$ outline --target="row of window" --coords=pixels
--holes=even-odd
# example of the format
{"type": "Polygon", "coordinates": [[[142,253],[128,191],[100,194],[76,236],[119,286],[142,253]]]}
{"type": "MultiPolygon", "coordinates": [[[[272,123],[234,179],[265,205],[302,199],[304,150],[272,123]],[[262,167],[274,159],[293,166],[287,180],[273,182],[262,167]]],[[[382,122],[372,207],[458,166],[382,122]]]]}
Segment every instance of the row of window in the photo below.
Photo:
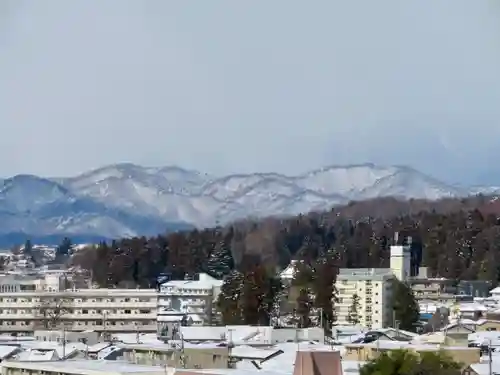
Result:
{"type": "MultiPolygon", "coordinates": [[[[79,303],[88,302],[94,303],[98,302],[105,303],[111,302],[112,303],[126,303],[130,302],[143,303],[156,302],[156,298],[91,298],[93,299],[87,298],[80,298],[76,299],[60,298],[69,302],[79,303]]],[[[39,302],[42,300],[39,298],[0,298],[0,303],[26,303],[39,302]]]]}
{"type": "MultiPolygon", "coordinates": [[[[129,309],[121,310],[99,310],[101,309],[95,310],[90,310],[86,309],[76,310],[68,309],[68,313],[73,314],[83,314],[81,315],[90,314],[105,314],[103,313],[110,314],[149,314],[153,313],[153,309],[145,309],[133,310],[129,309]]],[[[0,309],[0,314],[12,315],[35,314],[40,312],[36,309],[32,310],[14,309],[0,309]]]]}

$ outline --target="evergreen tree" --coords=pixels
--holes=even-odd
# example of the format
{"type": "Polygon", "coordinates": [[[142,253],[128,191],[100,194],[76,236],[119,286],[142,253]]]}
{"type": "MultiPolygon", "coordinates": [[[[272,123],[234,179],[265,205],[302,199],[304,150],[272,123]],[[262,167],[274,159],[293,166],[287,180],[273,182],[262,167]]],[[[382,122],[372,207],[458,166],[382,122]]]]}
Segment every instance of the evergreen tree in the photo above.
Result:
{"type": "Polygon", "coordinates": [[[232,254],[228,245],[223,241],[219,241],[215,246],[207,260],[207,272],[214,277],[220,279],[229,274],[234,267],[234,262],[232,254]]]}
{"type": "Polygon", "coordinates": [[[217,307],[221,315],[222,324],[227,325],[234,325],[243,324],[243,314],[240,299],[243,288],[244,280],[244,276],[241,272],[233,271],[225,278],[217,301],[217,307]]]}
{"type": "Polygon", "coordinates": [[[419,320],[419,308],[412,291],[409,285],[396,279],[394,279],[392,283],[392,306],[394,314],[394,324],[396,324],[398,328],[409,331],[415,331],[419,320]]]}
{"type": "Polygon", "coordinates": [[[56,249],[56,256],[68,256],[70,253],[72,247],[72,243],[70,239],[68,237],[64,237],[64,238],[60,244],[56,249]]]}
{"type": "Polygon", "coordinates": [[[360,375],[398,375],[402,374],[413,375],[425,375],[429,374],[436,375],[460,375],[462,366],[441,352],[427,352],[416,354],[403,350],[394,350],[394,351],[382,353],[374,359],[365,364],[360,370],[360,375]]]}
{"type": "Polygon", "coordinates": [[[296,263],[292,283],[292,288],[298,292],[296,300],[295,315],[296,313],[298,328],[308,328],[311,324],[310,316],[314,301],[311,297],[312,292],[310,287],[313,281],[313,274],[314,272],[310,264],[306,263],[307,262],[302,260],[296,263]]]}
{"type": "Polygon", "coordinates": [[[350,324],[355,325],[359,324],[360,322],[359,309],[360,311],[360,297],[355,293],[352,297],[352,303],[349,309],[347,320],[350,324]]]}
{"type": "Polygon", "coordinates": [[[327,334],[331,333],[331,327],[334,321],[334,305],[337,299],[335,287],[337,268],[332,254],[326,254],[317,260],[314,265],[312,283],[312,288],[314,295],[314,306],[320,314],[319,321],[327,334]]]}
{"type": "Polygon", "coordinates": [[[33,246],[30,239],[27,239],[24,246],[24,253],[28,255],[31,255],[33,248],[33,246]]]}
{"type": "Polygon", "coordinates": [[[241,303],[245,324],[252,325],[269,325],[279,297],[283,288],[280,280],[270,274],[268,270],[262,265],[257,265],[246,271],[244,277],[243,289],[241,296],[241,303]]]}
{"type": "Polygon", "coordinates": [[[298,295],[297,300],[297,305],[296,312],[298,319],[298,328],[308,328],[311,324],[310,314],[313,303],[310,296],[310,292],[308,288],[301,288],[298,295]]]}

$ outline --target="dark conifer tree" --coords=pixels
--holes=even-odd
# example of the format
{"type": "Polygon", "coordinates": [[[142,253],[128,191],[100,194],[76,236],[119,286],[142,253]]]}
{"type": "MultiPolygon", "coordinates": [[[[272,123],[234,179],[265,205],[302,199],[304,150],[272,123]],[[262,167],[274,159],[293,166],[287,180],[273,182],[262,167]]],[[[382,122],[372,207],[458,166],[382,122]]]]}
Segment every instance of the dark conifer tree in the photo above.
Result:
{"type": "Polygon", "coordinates": [[[412,291],[409,285],[394,278],[393,283],[393,288],[392,292],[393,294],[392,305],[394,316],[393,325],[398,328],[404,330],[415,332],[417,328],[417,324],[419,320],[419,308],[412,291]]]}
{"type": "Polygon", "coordinates": [[[217,303],[217,307],[221,315],[222,324],[229,325],[234,325],[243,324],[244,318],[243,319],[242,305],[240,301],[244,284],[244,275],[240,272],[236,271],[232,271],[225,279],[218,297],[217,303]]]}

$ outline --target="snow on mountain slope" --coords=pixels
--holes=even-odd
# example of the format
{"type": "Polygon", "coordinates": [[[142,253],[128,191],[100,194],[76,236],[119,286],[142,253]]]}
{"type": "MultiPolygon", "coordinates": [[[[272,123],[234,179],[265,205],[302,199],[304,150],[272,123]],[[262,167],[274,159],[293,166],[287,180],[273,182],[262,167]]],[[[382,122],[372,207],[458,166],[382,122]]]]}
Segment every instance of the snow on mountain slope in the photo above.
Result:
{"type": "Polygon", "coordinates": [[[0,190],[0,209],[10,212],[26,212],[34,210],[44,205],[61,199],[70,194],[65,188],[49,180],[29,175],[19,175],[14,177],[4,180],[0,190]]]}
{"type": "MultiPolygon", "coordinates": [[[[103,167],[83,174],[74,178],[62,180],[63,184],[72,190],[83,190],[97,184],[105,186],[108,181],[116,181],[123,182],[127,181],[151,188],[161,192],[165,192],[181,194],[190,194],[197,193],[202,186],[211,179],[209,175],[202,175],[198,172],[185,170],[181,168],[177,167],[147,168],[128,163],[124,163],[103,167]]],[[[108,191],[104,190],[100,193],[105,195],[108,191]]]]}
{"type": "Polygon", "coordinates": [[[251,191],[253,187],[257,186],[259,184],[266,184],[274,183],[278,185],[283,185],[284,189],[288,190],[291,189],[295,193],[302,189],[292,183],[288,177],[276,174],[258,174],[242,175],[232,175],[213,180],[204,186],[200,194],[211,196],[221,201],[232,199],[246,193],[251,191]]]}
{"type": "Polygon", "coordinates": [[[146,168],[130,164],[120,164],[102,168],[67,180],[64,185],[76,195],[94,199],[110,207],[120,209],[132,214],[138,212],[165,220],[191,223],[197,226],[208,226],[217,223],[224,223],[249,216],[290,215],[316,210],[327,209],[334,205],[356,200],[392,195],[410,198],[436,198],[467,194],[459,189],[449,186],[410,168],[394,166],[387,167],[370,164],[326,167],[297,176],[286,176],[274,173],[237,174],[216,178],[176,167],[156,168],[146,168]]]}
{"type": "Polygon", "coordinates": [[[493,195],[499,195],[500,193],[500,186],[475,186],[470,189],[472,194],[476,194],[493,195]]]}
{"type": "Polygon", "coordinates": [[[0,233],[20,232],[41,234],[84,233],[114,238],[118,237],[162,232],[169,225],[185,228],[188,223],[199,227],[225,223],[246,217],[277,216],[290,215],[328,209],[334,205],[346,203],[351,200],[359,200],[384,196],[437,199],[442,197],[461,196],[477,192],[448,185],[408,167],[392,166],[386,167],[369,164],[326,167],[296,176],[286,176],[274,173],[236,174],[219,178],[176,167],[147,168],[131,164],[116,164],[97,169],[72,178],[45,179],[34,176],[18,176],[4,180],[0,192],[0,218],[3,224],[0,233]]]}
{"type": "Polygon", "coordinates": [[[407,167],[399,167],[391,174],[379,179],[372,185],[356,193],[357,199],[369,199],[382,196],[393,196],[417,198],[429,199],[433,200],[441,198],[467,195],[469,193],[458,188],[447,185],[433,178],[407,167]]]}
{"type": "Polygon", "coordinates": [[[199,193],[202,188],[209,180],[209,176],[203,176],[197,172],[192,172],[175,167],[155,168],[145,168],[130,164],[120,164],[120,165],[105,167],[65,181],[64,185],[73,191],[76,195],[94,199],[110,207],[121,209],[132,214],[139,213],[175,222],[195,222],[199,223],[210,222],[213,215],[220,204],[214,198],[200,196],[199,193]]]}
{"type": "Polygon", "coordinates": [[[295,183],[302,187],[327,195],[336,194],[341,195],[347,198],[354,198],[358,192],[370,187],[377,183],[381,179],[390,176],[397,172],[398,167],[382,167],[371,164],[361,164],[363,165],[334,166],[318,169],[295,178],[295,183]]]}
{"type": "Polygon", "coordinates": [[[20,175],[5,180],[0,190],[0,219],[2,223],[0,227],[0,234],[22,232],[37,235],[68,233],[83,233],[91,235],[100,235],[104,233],[111,238],[129,235],[138,235],[143,233],[156,234],[166,229],[166,221],[155,216],[146,216],[138,211],[132,215],[116,208],[109,207],[94,199],[75,195],[65,187],[51,180],[32,176],[20,175]]]}

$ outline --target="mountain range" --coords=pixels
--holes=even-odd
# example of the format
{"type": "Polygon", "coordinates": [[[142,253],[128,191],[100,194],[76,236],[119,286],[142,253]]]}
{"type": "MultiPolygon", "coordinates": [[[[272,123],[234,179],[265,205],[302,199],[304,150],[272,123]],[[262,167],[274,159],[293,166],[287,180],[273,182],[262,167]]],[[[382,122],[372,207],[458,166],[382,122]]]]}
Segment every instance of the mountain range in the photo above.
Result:
{"type": "Polygon", "coordinates": [[[500,188],[492,187],[465,188],[450,185],[406,166],[380,166],[369,164],[326,167],[295,176],[272,173],[237,174],[219,177],[176,167],[151,168],[130,164],[116,164],[93,170],[75,177],[63,178],[46,178],[30,175],[18,175],[0,181],[0,246],[20,241],[27,237],[39,242],[55,242],[64,236],[91,241],[140,235],[154,235],[168,231],[223,224],[246,217],[283,216],[322,210],[353,200],[361,200],[385,196],[433,199],[463,196],[482,192],[490,194],[500,193],[500,188]]]}

